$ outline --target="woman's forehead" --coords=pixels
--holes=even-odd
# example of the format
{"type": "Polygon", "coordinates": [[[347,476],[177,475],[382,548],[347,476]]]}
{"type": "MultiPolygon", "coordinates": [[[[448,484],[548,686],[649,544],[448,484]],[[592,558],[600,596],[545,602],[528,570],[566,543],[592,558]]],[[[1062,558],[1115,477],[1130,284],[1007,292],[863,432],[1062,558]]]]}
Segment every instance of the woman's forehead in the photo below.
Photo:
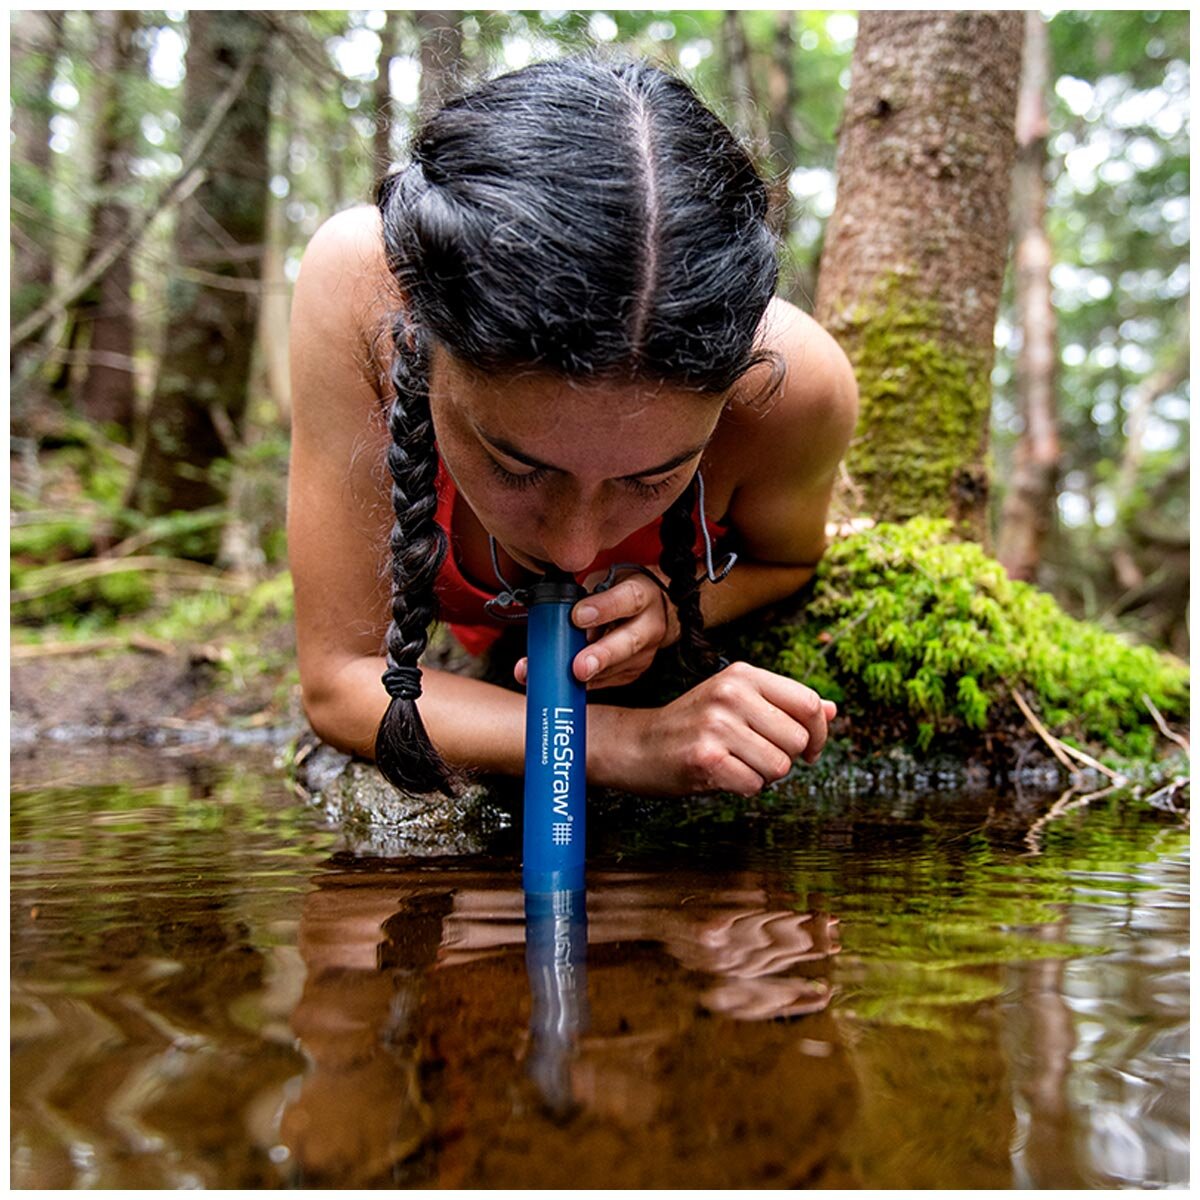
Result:
{"type": "Polygon", "coordinates": [[[458,416],[491,441],[504,441],[541,460],[555,462],[562,458],[563,442],[573,441],[589,452],[619,451],[622,462],[632,456],[659,463],[682,449],[704,442],[712,431],[723,405],[723,398],[656,382],[580,381],[547,372],[532,370],[489,377],[446,356],[435,362],[431,385],[439,399],[450,404],[458,416]]]}

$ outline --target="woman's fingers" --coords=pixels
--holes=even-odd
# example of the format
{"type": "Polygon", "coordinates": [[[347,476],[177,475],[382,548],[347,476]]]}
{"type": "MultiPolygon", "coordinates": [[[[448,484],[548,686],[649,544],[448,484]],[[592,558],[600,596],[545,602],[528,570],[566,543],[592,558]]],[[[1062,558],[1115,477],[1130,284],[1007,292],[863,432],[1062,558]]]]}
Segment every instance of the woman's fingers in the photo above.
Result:
{"type": "Polygon", "coordinates": [[[807,743],[800,751],[805,761],[811,764],[816,761],[827,740],[831,706],[836,714],[836,706],[822,699],[815,690],[793,679],[746,664],[735,664],[726,670],[741,669],[763,698],[805,729],[808,736],[807,743]]]}
{"type": "Polygon", "coordinates": [[[791,717],[759,694],[746,703],[744,715],[747,723],[753,731],[774,745],[789,758],[789,765],[808,751],[812,742],[812,736],[808,726],[791,717]]]}
{"type": "Polygon", "coordinates": [[[589,595],[577,603],[571,617],[578,628],[597,628],[634,617],[652,607],[662,608],[661,592],[650,580],[639,574],[634,574],[622,580],[606,591],[589,595]]]}
{"type": "Polygon", "coordinates": [[[756,791],[785,777],[792,768],[794,756],[778,745],[774,740],[762,736],[748,727],[732,749],[736,757],[750,769],[762,782],[756,791]]]}
{"type": "Polygon", "coordinates": [[[651,609],[619,624],[592,642],[576,656],[574,667],[575,677],[582,682],[598,683],[612,681],[604,677],[613,675],[623,667],[633,663],[641,657],[646,660],[640,664],[639,674],[647,665],[661,644],[666,627],[661,614],[651,609]]]}

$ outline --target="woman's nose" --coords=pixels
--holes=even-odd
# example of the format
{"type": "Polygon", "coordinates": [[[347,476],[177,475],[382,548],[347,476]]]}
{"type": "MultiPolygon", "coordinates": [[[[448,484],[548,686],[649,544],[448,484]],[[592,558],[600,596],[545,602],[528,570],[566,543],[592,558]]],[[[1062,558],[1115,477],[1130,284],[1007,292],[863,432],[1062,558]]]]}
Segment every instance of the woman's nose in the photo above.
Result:
{"type": "Polygon", "coordinates": [[[551,562],[562,571],[575,574],[587,569],[603,549],[600,523],[596,515],[585,509],[561,510],[547,514],[542,533],[543,550],[551,562]]]}

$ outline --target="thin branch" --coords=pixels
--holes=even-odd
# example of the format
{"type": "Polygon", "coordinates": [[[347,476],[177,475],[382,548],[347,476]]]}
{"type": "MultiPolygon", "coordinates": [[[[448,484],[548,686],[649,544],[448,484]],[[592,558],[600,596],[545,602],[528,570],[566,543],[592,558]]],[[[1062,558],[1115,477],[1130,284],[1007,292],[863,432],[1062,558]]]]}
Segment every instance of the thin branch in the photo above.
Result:
{"type": "Polygon", "coordinates": [[[144,556],[118,559],[101,559],[87,560],[49,567],[31,573],[31,582],[24,587],[10,591],[10,604],[17,604],[46,596],[90,580],[117,573],[143,571],[161,574],[196,587],[209,588],[229,594],[242,594],[245,587],[229,579],[222,570],[191,561],[157,556],[144,556]]]}
{"type": "MultiPolygon", "coordinates": [[[[145,246],[132,248],[141,267],[148,269],[159,269],[172,275],[224,290],[262,294],[273,292],[282,294],[290,291],[291,284],[219,275],[194,266],[180,264],[174,257],[145,246]]],[[[43,217],[45,227],[61,238],[82,243],[89,242],[89,235],[43,217]]],[[[221,260],[226,261],[235,256],[249,260],[260,259],[263,249],[261,245],[231,247],[231,252],[222,252],[221,260]]],[[[10,202],[14,210],[24,211],[31,216],[40,216],[38,210],[14,197],[10,202]]]]}
{"type": "Polygon", "coordinates": [[[197,164],[209,146],[229,110],[242,92],[258,59],[258,55],[250,55],[243,63],[211,110],[189,147],[176,177],[163,191],[155,203],[141,213],[121,235],[100,251],[74,279],[54,294],[34,313],[13,330],[10,345],[14,348],[29,340],[96,282],[137,242],[160,213],[185,201],[203,181],[204,173],[197,169],[197,164]]]}
{"type": "Polygon", "coordinates": [[[1059,744],[1065,752],[1081,762],[1107,776],[1117,785],[1123,785],[1128,782],[1126,778],[1079,749],[1063,741],[1059,741],[1059,744]]]}
{"type": "Polygon", "coordinates": [[[315,41],[308,30],[298,28],[290,21],[288,9],[277,12],[265,12],[261,14],[266,23],[288,46],[295,62],[310,71],[320,87],[340,92],[341,88],[350,81],[347,76],[342,75],[328,60],[320,43],[315,41]]]}
{"type": "Polygon", "coordinates": [[[144,634],[134,634],[128,637],[109,637],[80,641],[64,641],[30,644],[19,644],[11,647],[11,657],[16,660],[28,660],[49,657],[73,656],[116,649],[132,649],[167,656],[174,652],[175,646],[144,634]]]}
{"type": "Polygon", "coordinates": [[[1064,756],[1068,755],[1108,777],[1115,787],[1125,786],[1128,782],[1126,778],[1100,762],[1085,752],[1053,736],[1040,721],[1024,699],[1016,690],[1012,689],[1011,693],[1018,706],[1057,758],[1073,775],[1078,768],[1064,756]]]}
{"type": "Polygon", "coordinates": [[[1190,755],[1190,744],[1188,739],[1172,731],[1167,725],[1162,715],[1146,693],[1142,693],[1141,698],[1163,735],[1180,746],[1184,751],[1190,755]]]}
{"type": "Polygon", "coordinates": [[[205,286],[221,290],[232,291],[263,296],[269,293],[280,294],[289,294],[291,289],[290,283],[269,282],[262,280],[220,275],[197,268],[176,265],[171,271],[179,277],[197,282],[205,286]]]}
{"type": "Polygon", "coordinates": [[[97,351],[93,350],[75,351],[57,348],[48,355],[48,361],[73,365],[92,366],[100,366],[135,374],[137,370],[137,363],[133,356],[110,351],[97,351]]]}
{"type": "Polygon", "coordinates": [[[1013,689],[1011,695],[1027,719],[1058,760],[1072,776],[1076,773],[1076,767],[1064,753],[1062,743],[1051,734],[1037,717],[1019,692],[1013,689]]]}

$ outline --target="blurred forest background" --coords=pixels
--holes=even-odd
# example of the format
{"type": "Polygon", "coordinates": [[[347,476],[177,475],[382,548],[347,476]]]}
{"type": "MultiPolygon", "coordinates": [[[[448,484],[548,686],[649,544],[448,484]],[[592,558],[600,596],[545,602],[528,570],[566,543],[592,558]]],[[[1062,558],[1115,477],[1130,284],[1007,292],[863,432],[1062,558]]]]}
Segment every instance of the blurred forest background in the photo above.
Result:
{"type": "MultiPolygon", "coordinates": [[[[18,640],[95,643],[129,617],[161,637],[185,637],[208,622],[290,610],[284,530],[289,408],[287,357],[289,291],[307,240],[334,211],[371,200],[378,177],[399,160],[418,115],[455,84],[593,45],[617,48],[663,62],[690,81],[750,145],[778,194],[785,248],[780,293],[812,312],[826,223],[835,206],[834,159],[858,22],[852,12],[739,11],[354,11],[201,12],[121,11],[11,13],[11,604],[18,640]]],[[[1032,143],[1019,155],[1013,189],[1044,182],[1044,202],[1014,203],[1013,223],[1033,221],[1048,255],[1049,304],[1017,286],[1011,262],[995,336],[990,539],[1007,566],[1053,593],[1068,611],[1187,656],[1189,432],[1189,18],[1186,12],[1061,11],[1040,22],[1046,43],[1032,143]],[[1033,464],[1043,483],[1040,514],[1021,513],[1014,482],[1033,464]],[[1030,519],[1044,527],[1032,553],[1008,549],[1030,519]],[[1034,344],[1050,348],[1035,370],[1020,353],[1034,344]]]]}

